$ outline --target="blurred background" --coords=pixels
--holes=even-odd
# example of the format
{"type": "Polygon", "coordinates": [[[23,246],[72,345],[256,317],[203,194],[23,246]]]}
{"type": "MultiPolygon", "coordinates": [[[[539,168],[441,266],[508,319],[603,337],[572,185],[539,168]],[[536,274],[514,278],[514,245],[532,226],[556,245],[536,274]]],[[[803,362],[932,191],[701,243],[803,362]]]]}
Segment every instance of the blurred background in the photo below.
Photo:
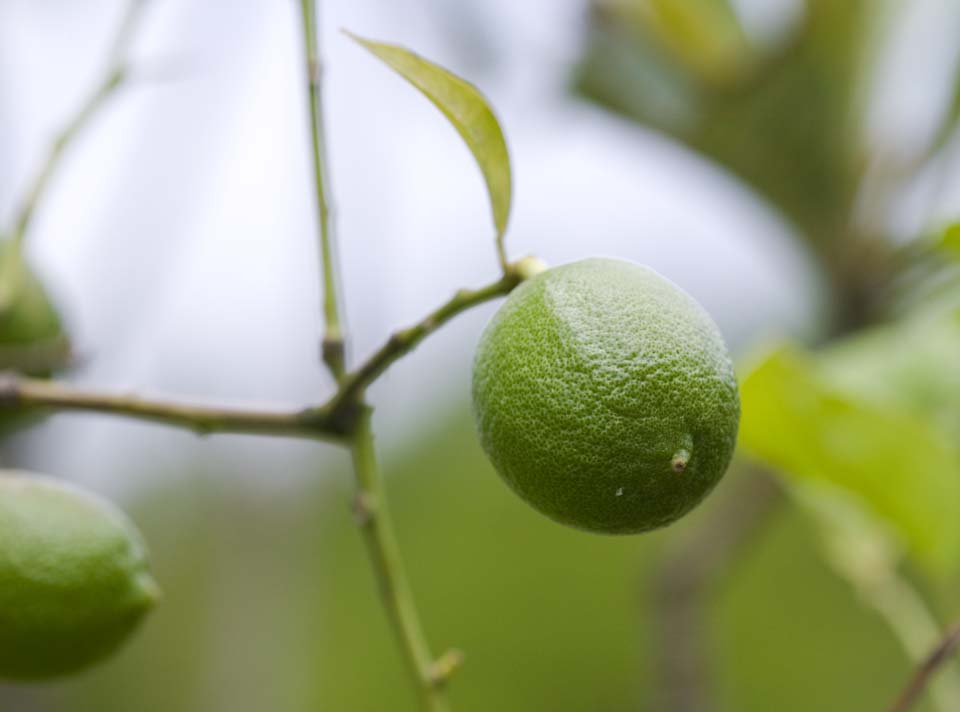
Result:
{"type": "MultiPolygon", "coordinates": [[[[649,264],[695,295],[717,320],[741,367],[744,408],[740,458],[714,497],[672,528],[648,536],[610,539],[564,529],[527,508],[499,481],[475,442],[468,401],[471,354],[493,303],[463,315],[390,370],[371,392],[402,547],[434,649],[463,648],[468,663],[451,685],[452,702],[462,710],[881,711],[960,606],[960,316],[960,233],[947,228],[960,212],[960,171],[955,121],[960,105],[960,4],[951,0],[872,2],[865,0],[324,0],[321,29],[331,170],[351,359],[363,358],[395,328],[418,319],[460,287],[486,284],[498,270],[482,180],[461,140],[424,98],[340,34],[340,27],[410,47],[476,83],[496,107],[511,149],[516,184],[508,253],[533,253],[554,265],[601,253],[649,264]]],[[[77,359],[61,378],[117,388],[280,403],[321,401],[333,387],[318,364],[319,292],[298,6],[291,0],[198,3],[148,0],[130,50],[131,78],[70,148],[38,209],[25,244],[27,257],[62,312],[77,359]]],[[[0,707],[19,711],[416,710],[349,508],[352,484],[344,453],[326,446],[231,436],[202,439],[163,428],[88,415],[62,415],[0,440],[0,463],[76,480],[122,503],[147,536],[166,599],[121,655],[80,677],[44,687],[0,686],[0,707]]],[[[4,0],[0,5],[0,228],[8,227],[54,136],[102,77],[125,1],[4,0]]],[[[960,706],[960,670],[946,669],[922,710],[944,712],[960,706]]]]}

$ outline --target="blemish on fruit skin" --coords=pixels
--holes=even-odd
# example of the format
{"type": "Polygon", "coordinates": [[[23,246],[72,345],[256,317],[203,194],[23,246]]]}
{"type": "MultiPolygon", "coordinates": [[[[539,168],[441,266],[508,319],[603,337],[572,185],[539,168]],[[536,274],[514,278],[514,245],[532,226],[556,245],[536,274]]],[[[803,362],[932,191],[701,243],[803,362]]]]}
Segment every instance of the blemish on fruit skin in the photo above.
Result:
{"type": "Polygon", "coordinates": [[[674,455],[671,460],[671,468],[675,473],[679,474],[683,473],[686,469],[690,459],[690,452],[685,449],[679,449],[674,455]]]}

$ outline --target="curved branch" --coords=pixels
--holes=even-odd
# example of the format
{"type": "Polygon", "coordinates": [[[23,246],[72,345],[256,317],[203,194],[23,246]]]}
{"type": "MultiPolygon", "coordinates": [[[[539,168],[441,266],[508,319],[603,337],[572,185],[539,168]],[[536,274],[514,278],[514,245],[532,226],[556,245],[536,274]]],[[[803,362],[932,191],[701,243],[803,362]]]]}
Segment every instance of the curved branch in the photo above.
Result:
{"type": "Polygon", "coordinates": [[[12,231],[12,238],[16,249],[20,249],[34,214],[67,148],[71,145],[78,134],[86,127],[123,83],[126,77],[126,54],[147,0],[131,0],[114,38],[109,62],[103,77],[85,101],[54,137],[47,155],[17,212],[12,231]]]}
{"type": "Polygon", "coordinates": [[[329,410],[332,417],[344,419],[349,417],[350,412],[355,411],[367,387],[383,374],[393,363],[414,349],[429,335],[457,315],[477,305],[508,294],[525,278],[518,271],[510,269],[497,281],[475,290],[461,289],[452,298],[414,325],[393,333],[385,343],[357,369],[346,375],[339,390],[324,407],[329,410]]]}

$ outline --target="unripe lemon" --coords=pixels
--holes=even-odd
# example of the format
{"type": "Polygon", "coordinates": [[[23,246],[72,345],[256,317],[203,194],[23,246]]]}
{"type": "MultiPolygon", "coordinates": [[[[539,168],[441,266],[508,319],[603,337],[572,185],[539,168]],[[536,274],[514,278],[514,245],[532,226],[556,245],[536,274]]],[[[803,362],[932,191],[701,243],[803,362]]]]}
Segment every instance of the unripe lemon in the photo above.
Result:
{"type": "Polygon", "coordinates": [[[0,679],[25,681],[47,679],[78,671],[106,657],[128,638],[157,600],[159,590],[150,574],[143,540],[125,515],[110,504],[79,489],[53,479],[3,470],[0,474],[0,679]]]}
{"type": "Polygon", "coordinates": [[[690,510],[717,484],[727,468],[734,449],[739,419],[739,398],[733,368],[721,336],[708,314],[691,296],[649,268],[617,260],[591,259],[547,270],[517,287],[497,313],[481,337],[473,368],[474,413],[482,445],[503,479],[519,496],[552,519],[581,529],[606,533],[637,533],[667,525],[690,510]]]}

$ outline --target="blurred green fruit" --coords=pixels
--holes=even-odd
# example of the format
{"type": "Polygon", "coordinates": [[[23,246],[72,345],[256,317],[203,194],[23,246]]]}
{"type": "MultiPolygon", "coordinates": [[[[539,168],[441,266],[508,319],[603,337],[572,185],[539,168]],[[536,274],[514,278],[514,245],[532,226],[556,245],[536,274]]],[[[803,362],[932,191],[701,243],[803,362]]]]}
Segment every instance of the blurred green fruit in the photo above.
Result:
{"type": "Polygon", "coordinates": [[[64,366],[69,358],[69,346],[60,317],[43,286],[27,264],[8,242],[0,242],[0,274],[5,282],[0,289],[3,298],[0,302],[0,371],[11,370],[32,375],[44,375],[64,366]]]}
{"type": "Polygon", "coordinates": [[[484,331],[475,359],[473,375],[474,414],[483,447],[508,485],[531,505],[557,521],[585,530],[607,533],[636,533],[668,525],[698,504],[723,476],[733,453],[739,420],[739,396],[731,362],[715,323],[692,297],[648,268],[617,260],[591,259],[544,271],[515,290],[484,331]]]}
{"type": "MultiPolygon", "coordinates": [[[[0,238],[0,371],[14,371],[31,376],[46,376],[66,366],[70,357],[70,346],[59,315],[40,281],[10,243],[0,238]]],[[[37,419],[37,415],[0,413],[0,438],[16,429],[26,426],[37,419]]]]}
{"type": "Polygon", "coordinates": [[[128,638],[158,599],[158,588],[148,570],[146,550],[139,534],[125,515],[109,503],[83,491],[53,479],[20,472],[0,471],[0,678],[18,681],[49,679],[78,671],[106,657],[128,638]]]}

